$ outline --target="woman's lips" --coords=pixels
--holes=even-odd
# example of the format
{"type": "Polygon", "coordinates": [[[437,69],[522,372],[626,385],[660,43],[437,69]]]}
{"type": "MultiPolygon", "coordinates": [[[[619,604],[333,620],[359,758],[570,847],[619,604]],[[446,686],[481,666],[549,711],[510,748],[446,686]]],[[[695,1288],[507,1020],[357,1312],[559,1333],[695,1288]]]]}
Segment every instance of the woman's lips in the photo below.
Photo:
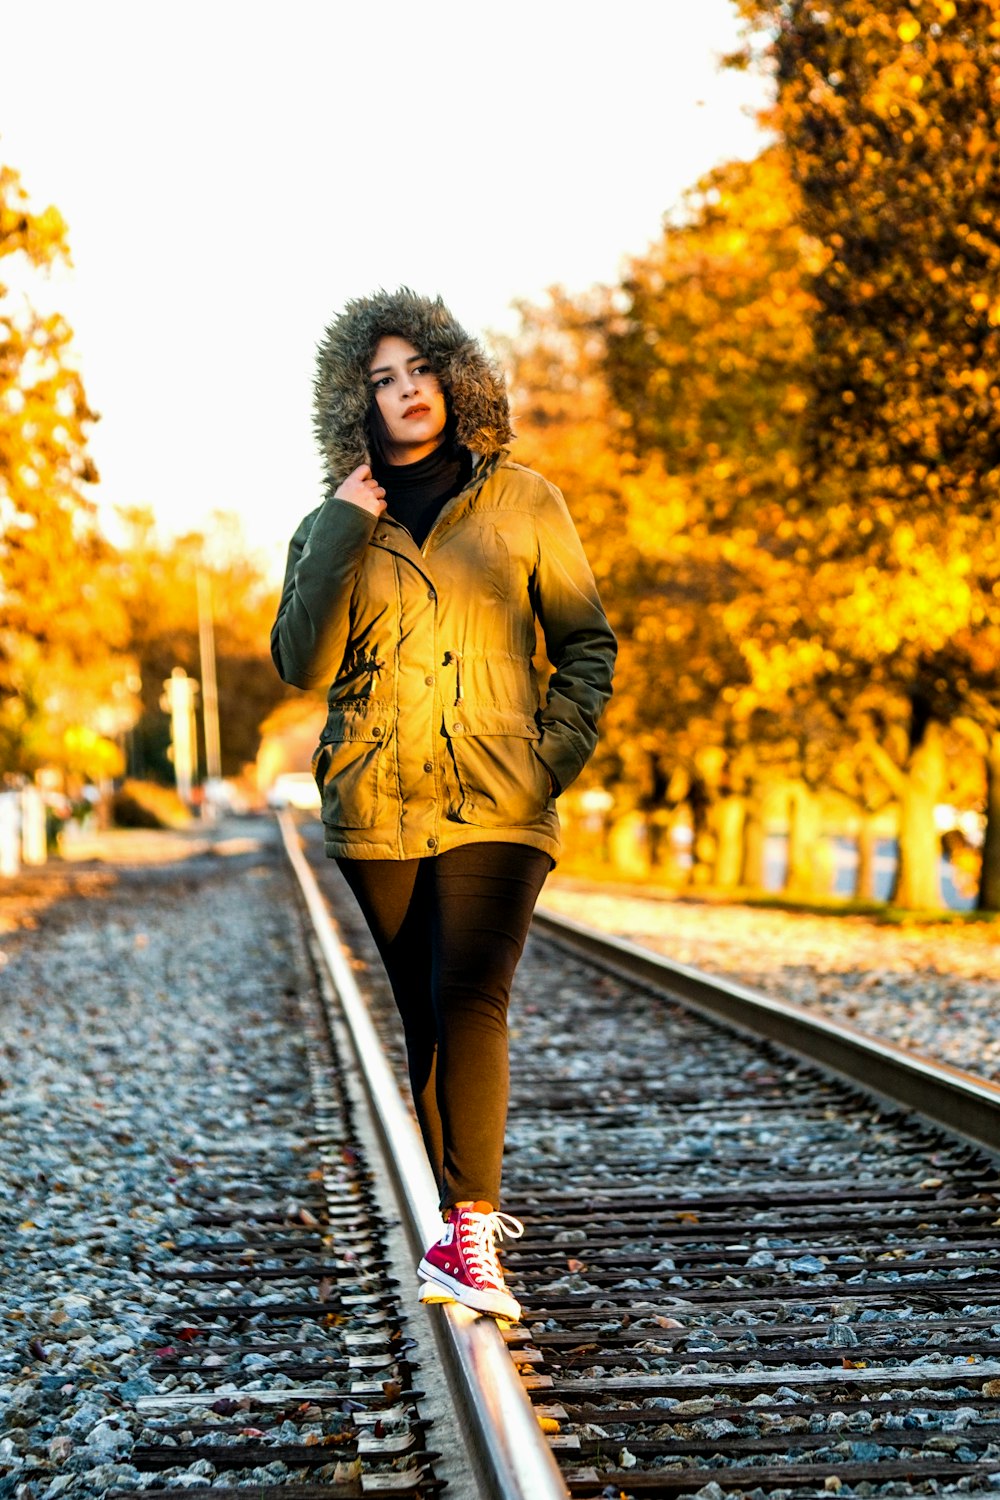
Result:
{"type": "Polygon", "coordinates": [[[426,405],[420,405],[408,409],[403,415],[404,420],[413,417],[421,416],[429,412],[430,408],[426,405]]]}

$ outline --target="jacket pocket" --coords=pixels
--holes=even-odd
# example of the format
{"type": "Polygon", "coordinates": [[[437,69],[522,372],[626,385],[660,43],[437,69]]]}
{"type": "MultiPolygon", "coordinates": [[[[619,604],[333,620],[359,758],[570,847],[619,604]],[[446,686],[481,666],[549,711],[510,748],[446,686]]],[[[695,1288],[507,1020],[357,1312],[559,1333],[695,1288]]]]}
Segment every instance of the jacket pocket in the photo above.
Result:
{"type": "Polygon", "coordinates": [[[444,726],[457,781],[458,797],[449,815],[458,821],[482,827],[522,826],[538,821],[550,798],[549,774],[533,748],[541,733],[532,717],[514,711],[456,706],[445,719],[444,726]]]}
{"type": "Polygon", "coordinates": [[[344,828],[368,828],[375,825],[384,809],[381,805],[382,763],[387,730],[384,723],[362,717],[351,718],[343,717],[327,724],[312,760],[313,773],[322,794],[322,820],[326,826],[344,828]]]}

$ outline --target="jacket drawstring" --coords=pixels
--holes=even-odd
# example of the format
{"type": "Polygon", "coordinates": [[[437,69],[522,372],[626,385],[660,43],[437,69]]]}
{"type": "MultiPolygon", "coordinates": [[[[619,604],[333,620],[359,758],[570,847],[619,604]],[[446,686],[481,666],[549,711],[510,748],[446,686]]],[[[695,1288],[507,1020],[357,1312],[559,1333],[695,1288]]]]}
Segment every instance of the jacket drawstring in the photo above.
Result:
{"type": "Polygon", "coordinates": [[[462,654],[458,652],[449,650],[445,652],[444,660],[445,664],[454,664],[456,677],[456,691],[455,704],[457,705],[463,702],[463,695],[461,673],[462,654]]]}

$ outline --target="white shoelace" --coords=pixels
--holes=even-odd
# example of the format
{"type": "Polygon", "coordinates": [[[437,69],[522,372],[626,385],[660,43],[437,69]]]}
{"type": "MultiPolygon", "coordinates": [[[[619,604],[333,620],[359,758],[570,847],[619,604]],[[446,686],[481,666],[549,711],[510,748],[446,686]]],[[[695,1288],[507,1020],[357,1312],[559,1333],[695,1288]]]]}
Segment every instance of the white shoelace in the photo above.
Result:
{"type": "Polygon", "coordinates": [[[461,1215],[463,1253],[473,1273],[484,1279],[489,1279],[502,1289],[505,1285],[502,1269],[499,1263],[495,1241],[506,1235],[511,1238],[518,1238],[523,1235],[524,1225],[514,1217],[498,1211],[482,1214],[467,1210],[461,1215]]]}

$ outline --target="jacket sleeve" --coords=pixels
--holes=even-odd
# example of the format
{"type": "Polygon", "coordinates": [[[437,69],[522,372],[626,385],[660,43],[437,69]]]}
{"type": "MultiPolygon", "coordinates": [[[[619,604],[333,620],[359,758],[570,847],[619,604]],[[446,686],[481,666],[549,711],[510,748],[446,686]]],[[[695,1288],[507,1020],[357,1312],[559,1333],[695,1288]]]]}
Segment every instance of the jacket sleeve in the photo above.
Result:
{"type": "Polygon", "coordinates": [[[271,635],[271,653],[282,680],[305,690],[333,680],[341,664],[349,637],[351,595],[360,573],[368,544],[379,518],[361,506],[332,497],[303,520],[291,540],[280,603],[271,635]]]}
{"type": "Polygon", "coordinates": [[[595,581],[564,498],[556,487],[545,482],[536,509],[537,553],[534,581],[534,608],[543,630],[547,656],[554,669],[540,717],[541,736],[535,749],[553,777],[557,791],[565,791],[591,757],[597,742],[597,723],[610,696],[617,643],[602,606],[595,581]]]}

